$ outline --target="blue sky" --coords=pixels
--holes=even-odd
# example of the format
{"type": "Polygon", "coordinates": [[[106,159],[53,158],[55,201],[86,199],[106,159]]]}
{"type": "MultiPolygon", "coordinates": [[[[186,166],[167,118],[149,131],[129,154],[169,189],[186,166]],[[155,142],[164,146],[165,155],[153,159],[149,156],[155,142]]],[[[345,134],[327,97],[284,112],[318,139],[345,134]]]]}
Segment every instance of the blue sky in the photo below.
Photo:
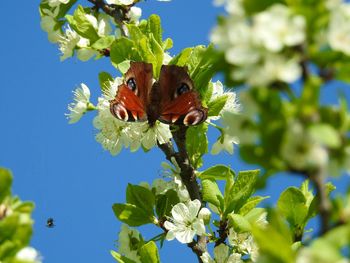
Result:
{"type": "MultiPolygon", "coordinates": [[[[114,246],[120,226],[111,209],[112,203],[125,201],[125,191],[127,183],[137,184],[142,181],[152,182],[160,173],[160,163],[165,160],[163,155],[157,148],[146,154],[142,152],[131,153],[126,150],[114,158],[93,139],[96,132],[92,125],[93,114],[88,114],[77,124],[69,125],[64,115],[67,111],[67,104],[72,101],[72,90],[82,82],[86,83],[92,91],[92,102],[100,93],[98,83],[98,72],[107,71],[117,77],[117,72],[106,59],[84,63],[75,58],[60,62],[57,46],[49,43],[45,32],[40,29],[40,19],[38,11],[39,1],[21,1],[20,5],[14,6],[11,1],[3,1],[1,21],[2,26],[2,41],[0,41],[1,63],[0,113],[2,122],[0,132],[0,165],[11,169],[14,174],[13,192],[25,200],[32,200],[37,204],[33,216],[35,221],[32,245],[42,253],[45,262],[114,262],[109,252],[114,246]],[[57,226],[51,229],[45,228],[47,217],[54,217],[57,226]]],[[[193,1],[175,0],[171,2],[158,2],[154,0],[149,0],[138,5],[143,8],[143,18],[148,17],[152,12],[161,16],[165,37],[171,37],[175,42],[170,54],[175,54],[185,47],[208,43],[208,35],[215,22],[216,16],[223,10],[213,7],[210,1],[193,1]]],[[[165,243],[160,255],[164,262],[192,261],[196,259],[187,247],[174,241],[165,243]]],[[[268,188],[272,204],[287,185],[300,185],[302,179],[289,176],[279,175],[269,182],[268,188]]],[[[236,170],[258,168],[241,163],[236,153],[233,157],[226,154],[206,157],[206,167],[219,163],[229,164],[236,170]]],[[[146,239],[156,235],[160,231],[151,225],[144,228],[146,239]]],[[[328,91],[325,102],[336,102],[335,92],[328,91]]]]}

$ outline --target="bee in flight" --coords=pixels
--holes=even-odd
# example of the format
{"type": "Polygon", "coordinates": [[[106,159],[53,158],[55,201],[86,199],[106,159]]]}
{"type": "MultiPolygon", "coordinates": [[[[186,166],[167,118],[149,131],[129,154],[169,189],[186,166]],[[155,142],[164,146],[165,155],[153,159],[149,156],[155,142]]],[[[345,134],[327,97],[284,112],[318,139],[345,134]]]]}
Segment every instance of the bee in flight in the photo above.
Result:
{"type": "Polygon", "coordinates": [[[55,226],[54,221],[54,219],[52,218],[48,218],[46,224],[47,227],[49,228],[53,228],[55,226]]]}

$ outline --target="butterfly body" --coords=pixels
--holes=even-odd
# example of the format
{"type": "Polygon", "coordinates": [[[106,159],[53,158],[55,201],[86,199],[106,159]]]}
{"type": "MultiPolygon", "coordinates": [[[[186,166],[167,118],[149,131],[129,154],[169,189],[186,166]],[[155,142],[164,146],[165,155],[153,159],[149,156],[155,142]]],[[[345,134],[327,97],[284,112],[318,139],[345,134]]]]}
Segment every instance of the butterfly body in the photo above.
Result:
{"type": "Polygon", "coordinates": [[[163,65],[161,69],[159,80],[154,82],[152,76],[152,64],[141,62],[131,62],[130,68],[125,75],[125,81],[119,87],[115,98],[110,101],[110,112],[117,118],[124,121],[148,121],[149,125],[153,126],[157,120],[167,124],[186,125],[196,125],[204,121],[207,117],[207,109],[202,106],[198,93],[195,91],[193,82],[187,72],[185,67],[180,67],[173,65],[163,65]]]}

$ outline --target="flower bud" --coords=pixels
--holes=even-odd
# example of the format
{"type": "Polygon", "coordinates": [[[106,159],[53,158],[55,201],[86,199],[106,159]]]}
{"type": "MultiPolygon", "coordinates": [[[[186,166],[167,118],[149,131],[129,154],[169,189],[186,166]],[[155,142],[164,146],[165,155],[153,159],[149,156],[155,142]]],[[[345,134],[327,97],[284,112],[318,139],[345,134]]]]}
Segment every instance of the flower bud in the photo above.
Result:
{"type": "Polygon", "coordinates": [[[198,215],[199,220],[200,219],[203,219],[205,225],[209,224],[211,216],[211,211],[207,208],[205,207],[201,209],[198,215]]]}

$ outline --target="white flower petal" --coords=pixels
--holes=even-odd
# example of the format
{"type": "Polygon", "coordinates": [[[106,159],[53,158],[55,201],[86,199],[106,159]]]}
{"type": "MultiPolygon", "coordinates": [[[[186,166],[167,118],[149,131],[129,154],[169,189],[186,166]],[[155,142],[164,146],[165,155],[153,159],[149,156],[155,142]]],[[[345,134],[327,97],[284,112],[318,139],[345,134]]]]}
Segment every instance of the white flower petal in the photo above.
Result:
{"type": "Polygon", "coordinates": [[[142,9],[138,7],[133,6],[132,8],[131,6],[129,13],[131,23],[132,22],[137,24],[142,14],[142,9]]]}
{"type": "Polygon", "coordinates": [[[217,263],[225,263],[227,258],[228,258],[229,251],[229,247],[224,244],[220,244],[220,245],[215,247],[214,249],[214,253],[215,261],[217,263]]]}
{"type": "Polygon", "coordinates": [[[168,230],[170,231],[171,230],[175,230],[176,228],[176,226],[172,223],[169,221],[165,221],[164,223],[164,227],[168,230]]]}
{"type": "Polygon", "coordinates": [[[199,211],[201,206],[201,202],[197,199],[194,200],[189,202],[188,207],[189,214],[188,212],[188,214],[190,218],[193,218],[197,217],[199,211]]]}
{"type": "Polygon", "coordinates": [[[167,232],[166,239],[170,241],[174,239],[175,239],[175,230],[170,230],[167,232]]]}
{"type": "Polygon", "coordinates": [[[189,243],[193,241],[193,238],[195,235],[196,234],[195,231],[189,228],[184,228],[186,229],[182,229],[176,232],[175,231],[175,236],[178,241],[182,243],[189,243]]]}
{"type": "Polygon", "coordinates": [[[184,222],[184,220],[188,217],[189,211],[188,207],[184,204],[183,203],[179,203],[174,206],[171,212],[173,217],[176,222],[184,222]]]}
{"type": "Polygon", "coordinates": [[[192,224],[194,230],[197,235],[201,235],[205,234],[205,227],[204,223],[202,219],[196,219],[192,224]]]}

